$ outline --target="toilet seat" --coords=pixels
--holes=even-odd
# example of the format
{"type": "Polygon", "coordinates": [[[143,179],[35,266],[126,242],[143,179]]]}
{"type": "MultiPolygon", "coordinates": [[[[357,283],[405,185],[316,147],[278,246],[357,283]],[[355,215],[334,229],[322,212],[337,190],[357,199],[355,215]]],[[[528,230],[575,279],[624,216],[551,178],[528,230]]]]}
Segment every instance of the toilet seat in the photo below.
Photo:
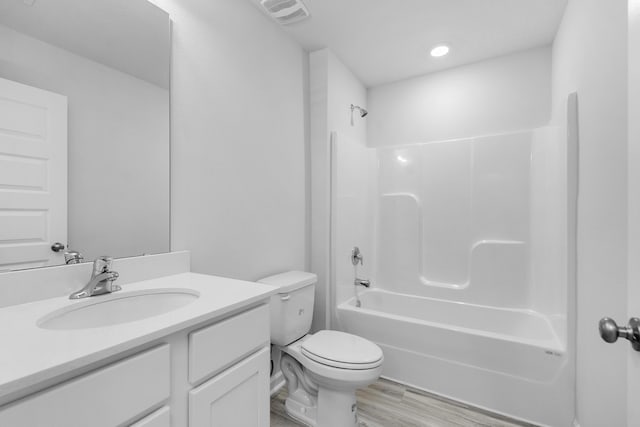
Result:
{"type": "MultiPolygon", "coordinates": [[[[352,390],[369,385],[381,375],[384,356],[378,362],[368,363],[354,364],[342,362],[342,363],[319,357],[301,348],[304,344],[322,331],[312,335],[308,335],[297,341],[285,347],[281,348],[284,353],[288,354],[298,361],[314,381],[323,387],[329,388],[333,390],[341,390],[345,391],[352,390]],[[321,361],[316,361],[311,357],[314,357],[321,361]],[[335,365],[342,365],[343,367],[335,365]]],[[[366,341],[376,348],[380,348],[376,344],[366,341]]],[[[316,346],[309,346],[313,349],[316,346]]]]}
{"type": "Polygon", "coordinates": [[[382,350],[375,344],[370,341],[358,336],[338,331],[326,330],[322,330],[312,335],[301,344],[301,353],[306,357],[320,364],[335,368],[354,370],[363,370],[374,369],[378,367],[382,364],[383,356],[382,350]]]}

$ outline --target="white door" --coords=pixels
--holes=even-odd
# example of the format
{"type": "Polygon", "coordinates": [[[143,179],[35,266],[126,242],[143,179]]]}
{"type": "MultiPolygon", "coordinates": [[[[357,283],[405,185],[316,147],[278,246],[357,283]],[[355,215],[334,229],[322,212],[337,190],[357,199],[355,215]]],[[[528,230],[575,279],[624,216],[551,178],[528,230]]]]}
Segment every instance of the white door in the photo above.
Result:
{"type": "Polygon", "coordinates": [[[24,268],[63,263],[63,251],[56,252],[51,248],[56,242],[66,245],[67,233],[67,97],[4,79],[0,79],[0,271],[19,268],[24,268]]]}
{"type": "Polygon", "coordinates": [[[270,422],[269,376],[270,372],[270,353],[268,348],[264,348],[255,354],[233,366],[197,388],[189,392],[189,427],[268,427],[270,422]]]}
{"type": "MultiPolygon", "coordinates": [[[[628,278],[628,317],[640,317],[640,0],[629,0],[629,35],[628,40],[629,102],[628,121],[629,125],[628,146],[628,278]]],[[[640,397],[640,353],[629,348],[628,352],[627,385],[627,427],[640,426],[640,404],[638,404],[640,397]]]]}

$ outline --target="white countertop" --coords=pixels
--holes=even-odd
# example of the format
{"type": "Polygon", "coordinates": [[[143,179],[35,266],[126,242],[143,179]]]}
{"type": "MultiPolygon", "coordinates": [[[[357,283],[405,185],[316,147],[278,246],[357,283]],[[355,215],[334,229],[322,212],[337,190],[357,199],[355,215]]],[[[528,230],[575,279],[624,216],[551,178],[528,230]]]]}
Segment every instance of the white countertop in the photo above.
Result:
{"type": "Polygon", "coordinates": [[[163,288],[180,289],[191,289],[200,293],[200,297],[192,303],[170,312],[141,320],[104,327],[86,329],[64,330],[43,329],[37,326],[38,320],[50,312],[88,300],[70,301],[67,296],[0,308],[0,402],[11,395],[26,388],[71,372],[82,367],[206,321],[221,317],[229,313],[266,299],[276,292],[276,288],[262,284],[193,273],[183,273],[170,276],[128,284],[113,295],[134,291],[163,288]]]}

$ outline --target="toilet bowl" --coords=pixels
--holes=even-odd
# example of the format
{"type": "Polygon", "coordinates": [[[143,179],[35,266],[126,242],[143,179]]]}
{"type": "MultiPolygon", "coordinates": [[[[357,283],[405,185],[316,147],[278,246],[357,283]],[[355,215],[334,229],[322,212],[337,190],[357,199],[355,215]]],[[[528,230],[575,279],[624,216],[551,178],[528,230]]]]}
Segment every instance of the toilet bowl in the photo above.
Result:
{"type": "Polygon", "coordinates": [[[277,376],[284,376],[288,390],[285,408],[288,415],[310,426],[317,427],[353,427],[358,425],[355,391],[376,381],[381,374],[384,357],[381,349],[376,344],[361,337],[339,331],[323,330],[308,335],[313,311],[314,286],[317,279],[314,274],[294,271],[268,277],[259,281],[280,288],[271,300],[272,356],[274,367],[272,374],[273,395],[283,383],[277,376]]]}

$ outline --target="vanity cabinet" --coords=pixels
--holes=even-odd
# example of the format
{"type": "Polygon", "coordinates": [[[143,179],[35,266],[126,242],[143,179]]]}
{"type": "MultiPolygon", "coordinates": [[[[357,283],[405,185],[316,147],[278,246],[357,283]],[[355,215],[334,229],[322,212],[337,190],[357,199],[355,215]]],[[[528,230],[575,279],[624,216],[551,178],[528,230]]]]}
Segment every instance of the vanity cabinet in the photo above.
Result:
{"type": "Polygon", "coordinates": [[[121,426],[144,427],[269,427],[269,385],[270,365],[269,342],[269,305],[263,304],[207,321],[143,345],[139,351],[132,349],[122,356],[115,355],[104,361],[95,363],[96,368],[77,366],[85,372],[81,375],[68,374],[51,387],[43,385],[39,391],[0,407],[0,426],[23,427],[112,427],[121,426]]]}

